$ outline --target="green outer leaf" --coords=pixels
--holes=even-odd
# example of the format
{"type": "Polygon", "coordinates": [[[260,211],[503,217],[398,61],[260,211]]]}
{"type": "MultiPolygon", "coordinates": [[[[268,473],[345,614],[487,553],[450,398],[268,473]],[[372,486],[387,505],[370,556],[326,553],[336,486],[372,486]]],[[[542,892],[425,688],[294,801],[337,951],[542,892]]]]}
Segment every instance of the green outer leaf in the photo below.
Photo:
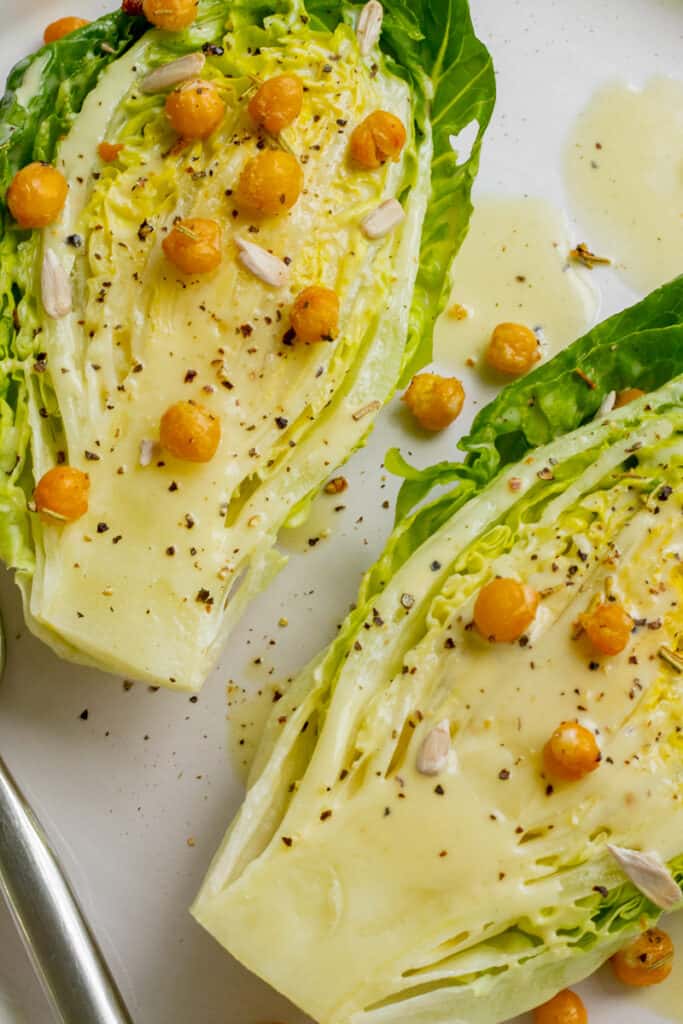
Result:
{"type": "Polygon", "coordinates": [[[13,68],[8,77],[6,92],[0,103],[0,187],[3,197],[14,173],[30,160],[52,160],[58,139],[68,131],[75,116],[105,67],[120,56],[149,27],[143,18],[128,16],[118,11],[103,17],[26,57],[13,68]],[[47,61],[41,73],[40,88],[32,98],[27,110],[18,102],[17,91],[31,66],[43,60],[47,61]],[[112,49],[113,53],[101,49],[103,43],[112,49]]]}
{"type": "Polygon", "coordinates": [[[387,468],[406,479],[399,493],[396,517],[397,522],[436,486],[449,484],[458,479],[473,479],[481,486],[492,479],[501,467],[522,458],[525,452],[573,430],[593,417],[607,394],[630,386],[650,392],[683,372],[683,274],[661,287],[636,304],[600,323],[551,360],[517,381],[508,385],[475,418],[470,432],[458,445],[467,455],[465,462],[446,462],[421,470],[410,467],[392,451],[388,456],[387,468]]]}
{"type": "Polygon", "coordinates": [[[652,391],[683,371],[683,279],[682,275],[652,293],[643,300],[599,324],[553,359],[504,389],[475,419],[470,433],[459,445],[468,455],[467,464],[478,478],[488,481],[502,464],[519,459],[525,451],[572,430],[595,415],[603,399],[610,391],[631,387],[652,391]],[[592,389],[581,373],[593,384],[592,389]]]}
{"type": "MultiPolygon", "coordinates": [[[[410,329],[400,386],[431,359],[434,325],[450,296],[452,263],[467,231],[472,209],[470,193],[477,170],[483,136],[492,114],[495,100],[495,78],[490,54],[474,33],[467,0],[384,0],[385,15],[380,45],[388,60],[390,71],[410,81],[416,99],[415,113],[418,136],[433,135],[433,150],[431,190],[420,250],[420,266],[412,303],[410,329]],[[479,130],[468,158],[460,164],[449,137],[456,136],[475,119],[479,130]]],[[[309,0],[305,6],[313,21],[330,28],[361,8],[334,0],[309,0]]]]}
{"type": "Polygon", "coordinates": [[[442,486],[463,479],[462,467],[458,464],[444,461],[422,470],[412,467],[403,457],[397,448],[388,450],[383,464],[387,470],[395,475],[403,477],[405,481],[398,494],[395,515],[395,523],[400,523],[409,512],[437,485],[442,486]]]}

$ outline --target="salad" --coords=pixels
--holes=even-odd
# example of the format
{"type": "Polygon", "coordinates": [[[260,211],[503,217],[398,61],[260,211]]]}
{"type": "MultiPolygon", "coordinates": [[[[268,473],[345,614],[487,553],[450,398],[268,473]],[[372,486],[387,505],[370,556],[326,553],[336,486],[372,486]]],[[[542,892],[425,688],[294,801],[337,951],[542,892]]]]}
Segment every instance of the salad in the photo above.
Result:
{"type": "Polygon", "coordinates": [[[614,955],[617,975],[633,985],[660,981],[670,972],[672,950],[656,921],[683,900],[683,809],[680,786],[683,757],[683,574],[683,277],[597,327],[551,361],[508,387],[478,416],[464,444],[466,460],[416,472],[394,454],[390,461],[405,474],[396,528],[334,643],[306,669],[277,704],[255,760],[245,801],[213,862],[192,913],[230,952],[320,1022],[375,1024],[397,1020],[430,1023],[495,1024],[552,999],[538,1021],[586,1021],[577,996],[564,990],[614,955]],[[436,484],[449,488],[413,511],[436,484]]]}
{"type": "Polygon", "coordinates": [[[449,267],[468,226],[470,190],[495,93],[491,59],[474,34],[465,1],[363,6],[325,0],[277,0],[259,4],[222,0],[125,0],[124,9],[90,24],[64,19],[48,29],[46,46],[13,69],[0,108],[0,176],[4,198],[0,231],[0,407],[3,469],[0,556],[16,572],[29,628],[65,657],[172,688],[198,689],[245,605],[285,562],[275,545],[280,528],[300,522],[327,477],[364,441],[380,408],[401,381],[429,359],[433,325],[448,296],[449,267]],[[459,158],[457,135],[474,121],[477,134],[470,153],[459,158]]]}

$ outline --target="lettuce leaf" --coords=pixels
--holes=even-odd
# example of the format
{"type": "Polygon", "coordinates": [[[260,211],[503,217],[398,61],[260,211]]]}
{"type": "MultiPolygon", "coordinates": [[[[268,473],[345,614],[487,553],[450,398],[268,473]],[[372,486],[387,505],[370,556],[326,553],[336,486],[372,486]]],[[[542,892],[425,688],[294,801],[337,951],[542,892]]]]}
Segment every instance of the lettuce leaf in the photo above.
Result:
{"type": "MultiPolygon", "coordinates": [[[[495,103],[495,77],[490,55],[473,30],[467,0],[390,0],[385,6],[381,46],[388,59],[391,72],[409,80],[415,100],[415,115],[419,136],[432,138],[431,188],[420,248],[418,274],[410,314],[410,330],[400,385],[406,381],[431,359],[434,324],[448,301],[451,286],[450,275],[453,260],[465,236],[472,210],[471,189],[477,172],[482,141],[495,103]],[[467,154],[459,154],[457,136],[475,122],[477,130],[467,154]]],[[[331,0],[309,0],[305,7],[315,21],[330,28],[343,16],[349,19],[361,8],[331,0]]]]}

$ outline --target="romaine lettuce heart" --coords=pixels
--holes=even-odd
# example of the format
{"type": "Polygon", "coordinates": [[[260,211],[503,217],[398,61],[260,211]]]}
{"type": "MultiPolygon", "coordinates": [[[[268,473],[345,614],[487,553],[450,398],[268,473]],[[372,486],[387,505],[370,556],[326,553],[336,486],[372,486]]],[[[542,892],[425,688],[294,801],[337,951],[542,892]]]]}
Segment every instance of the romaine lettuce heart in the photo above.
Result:
{"type": "Polygon", "coordinates": [[[196,23],[183,33],[142,32],[141,20],[112,15],[41,51],[12,74],[4,108],[4,183],[32,156],[52,159],[70,184],[63,216],[50,227],[27,236],[5,215],[3,411],[6,509],[0,554],[19,571],[28,625],[65,656],[174,688],[199,688],[242,608],[284,562],[274,547],[279,528],[303,515],[312,494],[363,440],[403,374],[426,358],[433,322],[446,298],[449,268],[469,217],[469,191],[494,94],[489,56],[474,36],[465,3],[435,16],[446,48],[432,49],[433,13],[388,3],[382,43],[364,58],[355,32],[360,8],[336,4],[307,12],[298,0],[269,6],[202,0],[196,23]],[[226,117],[208,139],[179,144],[164,110],[165,93],[150,92],[145,80],[152,70],[188,53],[207,57],[201,74],[225,103],[226,117]],[[288,213],[258,220],[244,213],[234,193],[246,161],[272,147],[297,156],[305,178],[301,199],[288,213]],[[202,403],[221,423],[222,442],[207,464],[184,464],[156,447],[161,417],[170,404],[187,399],[202,403]],[[56,525],[26,511],[34,485],[49,468],[64,461],[90,475],[88,513],[73,524],[56,525]],[[161,249],[178,218],[206,217],[222,225],[221,264],[211,275],[180,274],[161,249]],[[284,72],[299,75],[305,87],[302,113],[277,139],[259,133],[245,110],[257,84],[284,72]],[[348,156],[351,131],[378,108],[399,117],[409,136],[400,158],[369,172],[354,167],[348,156]],[[293,344],[289,313],[296,295],[321,282],[340,296],[340,335],[331,343],[293,344]],[[51,319],[40,302],[40,275],[46,257],[68,274],[73,312],[51,319]],[[406,217],[390,234],[373,241],[360,228],[365,217],[389,197],[399,199],[406,217]],[[288,284],[274,288],[246,268],[239,251],[250,244],[276,255],[288,284]],[[470,158],[459,163],[450,139],[474,118],[480,125],[470,158]],[[73,58],[85,64],[68,96],[58,86],[56,69],[73,58]],[[30,151],[31,130],[51,108],[41,142],[30,151]],[[97,157],[101,140],[120,148],[110,164],[97,157]]]}
{"type": "Polygon", "coordinates": [[[431,521],[418,513],[389,545],[405,543],[386,574],[371,569],[357,605],[334,644],[296,679],[264,733],[246,798],[192,908],[197,919],[239,959],[324,1024],[376,1024],[398,1020],[496,1024],[539,1003],[594,970],[630,936],[662,913],[623,876],[607,844],[657,852],[679,885],[683,880],[683,809],[681,805],[683,690],[675,653],[682,645],[683,377],[678,377],[637,401],[591,422],[506,466],[492,483],[474,493],[471,479],[431,521]],[[541,600],[532,624],[517,643],[491,643],[472,628],[477,593],[497,575],[531,584],[541,600]],[[602,762],[579,781],[563,782],[547,774],[543,751],[556,725],[578,719],[597,736],[602,762]],[[576,623],[601,601],[621,604],[635,623],[625,651],[611,656],[598,653],[576,623]],[[447,722],[449,749],[435,769],[422,758],[425,741],[447,722]],[[410,524],[419,524],[419,536],[409,542],[410,524]]]}

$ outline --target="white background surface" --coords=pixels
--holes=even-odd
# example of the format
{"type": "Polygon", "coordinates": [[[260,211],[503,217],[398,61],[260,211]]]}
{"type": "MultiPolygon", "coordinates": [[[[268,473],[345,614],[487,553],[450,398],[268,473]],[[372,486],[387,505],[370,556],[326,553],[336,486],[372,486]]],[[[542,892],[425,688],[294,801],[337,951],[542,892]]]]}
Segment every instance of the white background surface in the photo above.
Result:
{"type": "MultiPolygon", "coordinates": [[[[328,640],[355,594],[361,571],[369,565],[389,531],[392,513],[380,506],[395,494],[396,482],[381,475],[382,455],[396,443],[424,464],[455,454],[458,427],[466,428],[473,401],[466,416],[446,435],[430,440],[413,435],[397,403],[384,412],[370,444],[347,468],[351,487],[343,497],[348,509],[336,517],[337,535],[308,550],[306,527],[294,537],[298,554],[267,594],[254,604],[196,704],[184,696],[137,686],[125,693],[121,680],[64,664],[24,631],[17,596],[7,573],[0,578],[0,597],[9,646],[8,668],[0,692],[0,748],[55,841],[128,1000],[137,1024],[300,1024],[303,1017],[237,965],[191,919],[186,911],[221,835],[240,801],[241,785],[228,756],[225,686],[230,678],[250,688],[287,676],[328,640]],[[282,614],[290,620],[288,629],[277,628],[282,614]],[[249,663],[259,655],[264,661],[258,668],[249,663]]],[[[683,3],[679,0],[471,0],[476,26],[492,52],[498,75],[498,104],[484,150],[478,189],[487,193],[540,195],[564,205],[560,153],[567,130],[598,84],[617,77],[640,86],[653,74],[683,74],[683,3]]],[[[0,71],[4,74],[25,52],[38,45],[44,23],[67,13],[93,17],[107,6],[98,1],[1,0],[0,71]]],[[[5,1009],[0,994],[0,1019],[48,1024],[50,1017],[7,915],[0,907],[0,991],[16,1010],[5,1009]]],[[[658,1016],[604,974],[584,987],[592,1024],[650,1024],[681,1019],[681,983],[670,987],[671,1007],[658,1016]]],[[[603,317],[629,302],[633,297],[610,269],[600,273],[603,317]]],[[[578,225],[575,240],[590,240],[589,225],[578,225]]],[[[470,400],[478,394],[473,377],[465,380],[470,400]]]]}

